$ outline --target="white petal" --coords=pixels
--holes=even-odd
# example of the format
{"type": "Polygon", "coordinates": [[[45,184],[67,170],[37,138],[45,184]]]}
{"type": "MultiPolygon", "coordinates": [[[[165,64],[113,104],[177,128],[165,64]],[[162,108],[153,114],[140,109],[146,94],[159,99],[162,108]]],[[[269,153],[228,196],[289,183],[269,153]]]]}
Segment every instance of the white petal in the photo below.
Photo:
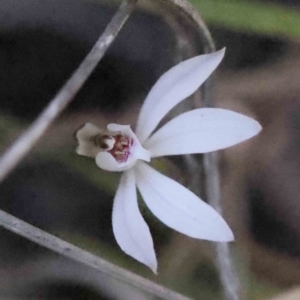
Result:
{"type": "Polygon", "coordinates": [[[144,147],[151,151],[151,157],[157,157],[167,155],[189,154],[196,153],[205,153],[226,148],[242,142],[258,134],[262,128],[258,122],[251,118],[235,112],[228,110],[216,108],[204,108],[202,109],[197,109],[184,113],[173,119],[156,132],[145,142],[144,147]]]}
{"type": "Polygon", "coordinates": [[[182,233],[195,238],[224,242],[234,240],[232,232],[222,217],[210,206],[203,201],[190,191],[175,181],[161,174],[143,162],[139,162],[135,167],[136,175],[136,182],[144,200],[149,208],[155,216],[168,226],[182,233]]]}
{"type": "Polygon", "coordinates": [[[196,91],[199,87],[210,75],[214,71],[221,61],[225,53],[225,49],[211,54],[201,55],[187,60],[175,66],[160,77],[149,93],[141,109],[138,120],[136,129],[136,133],[141,143],[143,143],[150,135],[164,116],[176,105],[196,91]]]}
{"type": "Polygon", "coordinates": [[[124,252],[144,264],[151,268],[154,273],[156,273],[157,267],[157,263],[151,235],[148,227],[139,211],[136,193],[135,181],[133,171],[129,170],[123,174],[114,200],[113,213],[112,218],[114,235],[119,245],[124,252]]]}

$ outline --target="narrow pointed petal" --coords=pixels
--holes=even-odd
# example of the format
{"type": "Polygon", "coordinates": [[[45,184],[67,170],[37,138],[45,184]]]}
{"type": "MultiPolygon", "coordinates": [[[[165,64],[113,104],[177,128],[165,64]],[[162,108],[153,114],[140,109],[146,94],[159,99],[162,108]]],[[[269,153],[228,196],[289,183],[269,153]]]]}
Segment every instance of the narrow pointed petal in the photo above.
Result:
{"type": "Polygon", "coordinates": [[[153,243],[150,231],[139,210],[137,199],[134,175],[133,171],[129,170],[123,174],[114,200],[113,213],[112,218],[114,235],[119,245],[124,252],[140,262],[146,265],[155,273],[157,269],[157,262],[153,245],[153,243]]]}
{"type": "Polygon", "coordinates": [[[156,132],[145,142],[144,147],[150,151],[152,157],[156,157],[168,155],[190,154],[197,153],[204,153],[223,149],[240,143],[258,134],[262,128],[258,122],[251,118],[235,112],[228,110],[216,108],[204,108],[202,109],[197,109],[184,113],[173,119],[156,132]]]}
{"type": "Polygon", "coordinates": [[[199,87],[210,75],[214,71],[221,61],[225,53],[225,49],[211,54],[202,55],[192,58],[180,63],[172,68],[160,77],[149,93],[141,109],[136,128],[136,133],[141,143],[143,143],[150,135],[162,119],[173,107],[196,91],[199,87]]]}
{"type": "Polygon", "coordinates": [[[139,162],[135,169],[137,186],[141,193],[144,200],[149,208],[155,216],[168,226],[184,234],[194,238],[204,239],[213,241],[226,242],[234,239],[232,232],[222,217],[210,206],[203,201],[190,191],[175,181],[161,174],[143,162],[139,162]]]}

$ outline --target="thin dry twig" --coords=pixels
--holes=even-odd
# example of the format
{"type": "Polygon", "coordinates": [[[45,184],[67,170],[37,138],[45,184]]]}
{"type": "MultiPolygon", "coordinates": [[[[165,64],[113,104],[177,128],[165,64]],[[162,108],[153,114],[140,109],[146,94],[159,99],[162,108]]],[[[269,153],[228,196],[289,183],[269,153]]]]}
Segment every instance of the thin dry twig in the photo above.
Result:
{"type": "Polygon", "coordinates": [[[181,295],[153,282],[117,266],[93,254],[56,237],[33,226],[5,212],[0,211],[0,220],[1,226],[38,244],[54,251],[64,256],[80,262],[113,278],[159,298],[159,299],[174,300],[189,300],[190,298],[181,295]]]}
{"type": "Polygon", "coordinates": [[[125,23],[134,7],[137,1],[138,0],[125,0],[121,5],[103,33],[78,68],[36,120],[32,124],[7,150],[0,159],[0,183],[6,177],[21,160],[25,157],[35,144],[42,136],[55,119],[60,115],[67,106],[73,99],[76,94],[81,88],[97,65],[108,49],[125,23]]]}

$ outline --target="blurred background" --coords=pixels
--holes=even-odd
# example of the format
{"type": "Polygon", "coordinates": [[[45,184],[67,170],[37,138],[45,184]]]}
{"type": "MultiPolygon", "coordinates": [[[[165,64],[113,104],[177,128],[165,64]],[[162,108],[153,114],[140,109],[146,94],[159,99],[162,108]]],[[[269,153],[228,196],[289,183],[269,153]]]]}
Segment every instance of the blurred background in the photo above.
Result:
{"type": "MultiPolygon", "coordinates": [[[[111,224],[112,201],[120,175],[101,171],[92,160],[75,155],[76,142],[73,137],[75,130],[88,121],[103,127],[109,122],[134,124],[140,107],[149,90],[162,73],[181,60],[203,52],[203,45],[193,22],[163,1],[142,0],[110,49],[74,101],[42,138],[30,154],[0,186],[0,208],[36,226],[134,272],[195,299],[221,299],[221,284],[213,261],[214,253],[210,242],[193,240],[169,229],[153,216],[141,201],[140,208],[151,229],[159,262],[158,277],[123,253],[114,240],[111,224]]],[[[243,299],[300,300],[300,0],[267,0],[191,0],[211,30],[218,49],[226,46],[226,57],[215,74],[214,101],[217,107],[227,108],[253,117],[261,123],[264,129],[257,138],[220,152],[220,167],[225,218],[235,232],[236,242],[232,244],[233,258],[243,290],[243,299]]],[[[114,14],[119,1],[83,0],[0,0],[0,149],[2,153],[38,115],[80,63],[114,14]]],[[[6,300],[47,300],[150,299],[147,295],[82,265],[62,257],[4,229],[0,229],[0,298],[6,300]]],[[[172,161],[159,161],[156,166],[188,186],[193,180],[185,169],[178,171],[172,161]]]]}

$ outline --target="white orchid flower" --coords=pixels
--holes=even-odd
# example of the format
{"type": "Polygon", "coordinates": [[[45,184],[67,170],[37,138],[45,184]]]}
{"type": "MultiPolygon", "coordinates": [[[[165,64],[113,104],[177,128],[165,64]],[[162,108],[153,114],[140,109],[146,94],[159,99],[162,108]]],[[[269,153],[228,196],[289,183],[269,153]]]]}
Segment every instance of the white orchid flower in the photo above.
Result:
{"type": "Polygon", "coordinates": [[[232,111],[216,108],[208,108],[196,109],[183,113],[172,120],[153,133],[162,119],[174,106],[194,93],[199,87],[217,67],[223,58],[225,49],[214,53],[198,56],[180,63],[161,76],[148,95],[142,107],[139,115],[135,133],[131,130],[129,125],[108,124],[106,131],[102,131],[92,124],[88,123],[77,131],[78,147],[77,154],[95,158],[97,166],[108,171],[124,171],[114,199],[112,222],[114,235],[119,245],[125,253],[151,268],[156,274],[157,262],[153,242],[150,231],[139,210],[136,191],[137,186],[146,204],[155,216],[168,226],[179,232],[194,238],[223,242],[234,240],[232,232],[224,220],[215,210],[186,188],[175,181],[163,175],[147,164],[152,158],[170,155],[205,153],[229,147],[244,141],[260,133],[261,127],[258,122],[248,117],[232,111]]]}

